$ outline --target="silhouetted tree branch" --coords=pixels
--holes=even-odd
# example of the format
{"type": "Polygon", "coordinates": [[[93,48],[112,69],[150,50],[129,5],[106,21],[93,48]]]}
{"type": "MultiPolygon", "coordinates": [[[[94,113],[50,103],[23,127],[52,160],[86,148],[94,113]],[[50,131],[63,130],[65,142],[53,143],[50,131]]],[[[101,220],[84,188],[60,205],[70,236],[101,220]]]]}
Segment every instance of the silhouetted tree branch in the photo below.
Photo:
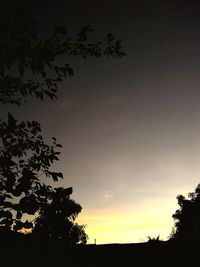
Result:
{"type": "Polygon", "coordinates": [[[92,57],[100,57],[104,56],[109,57],[121,57],[125,54],[122,50],[121,45],[121,41],[114,38],[112,34],[108,34],[104,41],[94,42],[90,42],[89,35],[93,30],[90,25],[84,26],[75,38],[71,36],[65,27],[55,27],[49,37],[40,37],[37,28],[37,24],[31,13],[31,7],[28,1],[23,2],[23,4],[19,4],[14,8],[9,16],[0,19],[0,81],[0,102],[4,104],[9,103],[20,105],[28,95],[34,95],[43,101],[45,95],[52,99],[56,98],[58,88],[58,84],[62,82],[67,76],[71,76],[75,73],[69,63],[60,64],[58,59],[61,57],[67,59],[77,57],[83,58],[92,57]]]}

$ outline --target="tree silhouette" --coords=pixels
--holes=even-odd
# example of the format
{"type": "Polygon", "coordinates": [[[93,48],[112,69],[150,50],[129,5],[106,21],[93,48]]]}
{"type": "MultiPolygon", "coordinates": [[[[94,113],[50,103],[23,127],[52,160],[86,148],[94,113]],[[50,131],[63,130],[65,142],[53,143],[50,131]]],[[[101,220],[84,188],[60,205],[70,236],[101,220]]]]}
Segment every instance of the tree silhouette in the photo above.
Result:
{"type": "Polygon", "coordinates": [[[39,203],[37,199],[37,189],[41,186],[39,178],[42,175],[53,178],[54,182],[58,180],[58,178],[63,178],[63,174],[60,172],[51,172],[50,169],[52,163],[57,160],[60,153],[55,149],[62,146],[57,143],[54,137],[52,146],[45,143],[41,134],[40,124],[35,121],[24,123],[26,122],[17,122],[9,112],[7,122],[3,121],[0,121],[0,138],[2,145],[0,148],[0,204],[1,208],[0,215],[3,220],[0,221],[0,224],[7,228],[12,228],[18,230],[23,227],[30,228],[32,224],[23,224],[20,220],[23,213],[33,214],[39,209],[39,203]],[[15,210],[16,214],[11,213],[11,210],[15,210]]]}
{"type": "Polygon", "coordinates": [[[108,34],[104,41],[95,42],[91,42],[88,35],[93,31],[90,25],[83,26],[75,38],[70,35],[65,27],[55,27],[49,37],[40,37],[36,26],[37,24],[31,13],[32,7],[28,1],[20,1],[17,6],[12,11],[10,15],[0,19],[0,59],[0,103],[4,104],[9,103],[20,105],[28,95],[34,95],[42,101],[46,95],[53,100],[56,96],[58,88],[58,84],[62,82],[67,76],[71,76],[75,73],[69,63],[62,64],[57,58],[62,57],[68,59],[78,57],[85,59],[90,56],[99,58],[103,56],[122,57],[124,53],[121,48],[121,41],[115,39],[112,34],[108,34]]]}
{"type": "Polygon", "coordinates": [[[178,195],[177,197],[178,203],[180,207],[172,216],[175,220],[175,224],[171,234],[171,239],[182,241],[192,241],[196,243],[198,241],[199,243],[200,237],[200,183],[196,188],[194,192],[188,194],[188,199],[187,199],[182,195],[178,195]]]}
{"type": "MultiPolygon", "coordinates": [[[[45,176],[51,178],[55,181],[63,177],[63,173],[51,171],[51,166],[60,153],[57,149],[61,147],[53,136],[52,144],[45,143],[41,130],[40,124],[36,121],[18,122],[9,112],[7,121],[0,120],[0,230],[16,232],[23,229],[32,230],[32,236],[46,239],[63,240],[69,244],[86,243],[87,237],[83,225],[76,224],[75,220],[82,207],[70,198],[72,188],[53,188],[42,183],[41,178],[45,176]]],[[[121,42],[117,40],[109,33],[103,42],[89,42],[88,34],[94,30],[88,25],[83,27],[76,37],[72,38],[65,27],[55,27],[52,33],[47,37],[41,37],[36,27],[37,23],[32,14],[32,7],[29,1],[20,1],[12,10],[9,15],[0,18],[0,104],[23,104],[28,96],[33,96],[42,101],[46,95],[53,100],[57,97],[58,86],[67,76],[71,76],[75,73],[69,63],[61,63],[65,59],[77,57],[85,59],[90,56],[99,58],[103,56],[122,57],[124,53],[121,48],[121,42]],[[62,61],[58,60],[62,56],[62,61]]]]}
{"type": "Polygon", "coordinates": [[[2,143],[0,150],[0,229],[18,231],[22,229],[26,229],[33,230],[34,236],[45,239],[64,240],[66,244],[86,243],[87,239],[83,225],[79,225],[74,222],[82,207],[69,197],[72,192],[72,188],[55,188],[46,185],[38,178],[41,176],[51,177],[55,182],[64,175],[60,172],[54,172],[50,170],[52,163],[57,160],[60,153],[57,149],[61,147],[54,137],[52,145],[45,144],[41,133],[41,129],[39,123],[34,121],[25,123],[16,121],[9,112],[7,122],[3,121],[0,122],[0,139],[2,143]],[[27,219],[27,215],[34,215],[35,218],[27,219]]]}
{"type": "Polygon", "coordinates": [[[84,225],[79,225],[74,222],[79,213],[82,209],[80,205],[73,200],[68,197],[72,192],[72,188],[63,188],[61,187],[52,189],[52,188],[44,185],[40,188],[38,193],[41,199],[41,203],[39,213],[35,221],[35,227],[32,234],[46,239],[57,240],[61,240],[65,242],[65,244],[75,244],[80,242],[85,244],[87,241],[87,236],[84,230],[84,225]]]}

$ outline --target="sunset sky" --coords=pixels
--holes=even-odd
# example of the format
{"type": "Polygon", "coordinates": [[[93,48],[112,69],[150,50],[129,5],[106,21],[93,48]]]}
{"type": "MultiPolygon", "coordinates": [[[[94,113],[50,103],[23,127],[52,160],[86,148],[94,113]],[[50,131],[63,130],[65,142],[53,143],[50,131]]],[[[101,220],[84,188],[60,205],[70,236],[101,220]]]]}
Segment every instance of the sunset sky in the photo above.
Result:
{"type": "Polygon", "coordinates": [[[100,40],[110,32],[120,39],[127,55],[120,59],[105,59],[71,60],[75,73],[74,78],[68,78],[59,88],[58,100],[53,102],[47,99],[41,103],[33,99],[28,99],[26,104],[20,107],[10,106],[1,107],[1,116],[7,116],[8,109],[18,119],[40,121],[44,135],[49,140],[54,135],[63,146],[60,161],[53,166],[64,173],[64,180],[54,186],[73,186],[72,198],[82,205],[83,210],[77,221],[87,225],[86,231],[89,236],[89,243],[94,243],[94,238],[99,243],[130,243],[147,241],[147,236],[156,237],[160,235],[160,239],[167,239],[173,226],[172,215],[178,207],[176,197],[179,193],[185,195],[195,189],[200,180],[200,15],[200,7],[197,1],[141,1],[137,4],[130,0],[117,1],[111,0],[105,1],[79,0],[73,1],[61,0],[35,1],[36,5],[35,13],[39,21],[38,25],[42,34],[46,34],[53,25],[65,25],[73,34],[83,25],[91,24],[94,29],[94,38],[100,40]]]}

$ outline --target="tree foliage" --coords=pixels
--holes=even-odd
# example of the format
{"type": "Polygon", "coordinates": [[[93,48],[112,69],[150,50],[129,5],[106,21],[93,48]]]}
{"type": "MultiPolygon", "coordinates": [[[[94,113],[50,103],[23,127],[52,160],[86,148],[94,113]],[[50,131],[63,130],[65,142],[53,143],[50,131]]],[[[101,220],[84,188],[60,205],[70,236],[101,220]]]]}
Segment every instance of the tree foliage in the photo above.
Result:
{"type": "Polygon", "coordinates": [[[82,207],[77,203],[73,200],[68,197],[72,192],[72,188],[56,188],[52,189],[51,187],[47,187],[44,185],[41,189],[44,193],[39,195],[45,198],[41,200],[42,204],[37,218],[35,221],[35,226],[33,234],[49,239],[58,240],[63,240],[67,244],[75,244],[79,242],[86,244],[87,240],[87,236],[84,230],[85,226],[73,222],[81,211],[82,207]]]}
{"type": "Polygon", "coordinates": [[[178,195],[177,197],[179,208],[172,216],[175,220],[175,224],[171,234],[171,239],[173,239],[183,241],[191,241],[195,242],[200,240],[200,183],[196,188],[194,192],[188,194],[188,198],[186,198],[182,195],[178,195]]]}
{"type": "Polygon", "coordinates": [[[45,143],[41,134],[40,124],[35,121],[21,122],[17,122],[9,112],[7,122],[0,120],[0,139],[2,143],[0,150],[0,227],[9,230],[18,231],[22,229],[26,229],[33,230],[33,234],[39,235],[40,237],[65,240],[68,243],[77,243],[79,242],[86,243],[87,237],[84,231],[84,226],[74,222],[82,207],[69,197],[72,193],[72,188],[54,188],[41,182],[41,176],[51,177],[56,182],[59,178],[63,178],[63,174],[60,172],[51,171],[50,167],[55,160],[58,160],[59,151],[58,150],[61,146],[54,137],[51,146],[45,143]],[[29,220],[27,215],[34,215],[29,220]]]}
{"type": "Polygon", "coordinates": [[[20,105],[28,95],[34,95],[42,101],[46,95],[53,100],[56,96],[58,88],[58,84],[62,82],[67,76],[71,76],[75,73],[69,63],[61,64],[58,59],[62,56],[67,59],[77,57],[83,58],[92,57],[100,57],[104,56],[121,57],[124,53],[121,48],[121,41],[115,39],[112,34],[108,34],[104,41],[96,42],[89,41],[89,35],[93,30],[90,25],[83,26],[75,38],[71,36],[65,27],[55,27],[52,32],[48,37],[40,37],[37,28],[37,24],[31,13],[31,7],[28,1],[23,2],[14,8],[9,16],[0,19],[0,71],[0,103],[4,104],[9,103],[20,105]]]}
{"type": "MultiPolygon", "coordinates": [[[[51,144],[47,144],[42,136],[40,124],[36,121],[18,122],[10,112],[7,121],[0,120],[0,232],[2,237],[2,230],[9,232],[17,232],[24,229],[32,230],[32,236],[46,239],[63,240],[69,244],[86,243],[87,237],[83,225],[79,225],[74,221],[82,209],[80,205],[70,198],[73,188],[55,188],[44,184],[45,177],[58,181],[64,175],[60,172],[51,171],[51,167],[54,161],[58,160],[60,144],[58,144],[56,138],[52,138],[51,144]]],[[[103,42],[90,42],[89,35],[93,30],[89,25],[83,27],[75,37],[71,36],[65,27],[55,27],[50,35],[41,37],[38,31],[36,21],[33,17],[29,0],[19,2],[9,15],[0,18],[0,104],[13,104],[22,105],[28,96],[33,96],[42,101],[46,95],[53,100],[57,97],[58,85],[68,76],[72,76],[74,72],[70,64],[65,61],[77,57],[85,59],[89,57],[122,57],[124,53],[121,47],[121,42],[115,39],[112,34],[108,34],[103,42]]]]}

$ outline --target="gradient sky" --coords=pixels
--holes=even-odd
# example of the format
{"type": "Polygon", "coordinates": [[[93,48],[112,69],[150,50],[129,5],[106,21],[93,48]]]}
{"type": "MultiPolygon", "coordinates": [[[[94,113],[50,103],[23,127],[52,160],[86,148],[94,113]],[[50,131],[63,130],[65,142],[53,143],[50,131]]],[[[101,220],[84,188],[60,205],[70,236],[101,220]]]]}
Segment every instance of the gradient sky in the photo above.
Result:
{"type": "Polygon", "coordinates": [[[46,33],[55,24],[65,25],[74,32],[84,25],[91,24],[95,30],[94,37],[101,39],[110,31],[121,40],[127,56],[121,59],[93,59],[72,61],[76,76],[67,80],[61,85],[57,101],[52,102],[48,99],[41,103],[31,99],[21,107],[6,106],[1,108],[1,113],[5,117],[9,109],[18,119],[40,120],[45,137],[55,136],[63,146],[60,161],[53,166],[63,172],[65,179],[55,186],[73,186],[74,191],[72,197],[83,206],[83,210],[77,221],[87,225],[86,231],[89,236],[89,243],[93,243],[96,237],[98,243],[146,242],[148,236],[165,239],[169,236],[173,223],[172,215],[177,208],[176,195],[181,194],[185,195],[195,189],[200,180],[200,32],[199,4],[194,1],[142,1],[138,4],[133,4],[134,1],[94,1],[90,0],[62,1],[37,1],[36,13],[40,22],[39,26],[42,33],[46,33]]]}

